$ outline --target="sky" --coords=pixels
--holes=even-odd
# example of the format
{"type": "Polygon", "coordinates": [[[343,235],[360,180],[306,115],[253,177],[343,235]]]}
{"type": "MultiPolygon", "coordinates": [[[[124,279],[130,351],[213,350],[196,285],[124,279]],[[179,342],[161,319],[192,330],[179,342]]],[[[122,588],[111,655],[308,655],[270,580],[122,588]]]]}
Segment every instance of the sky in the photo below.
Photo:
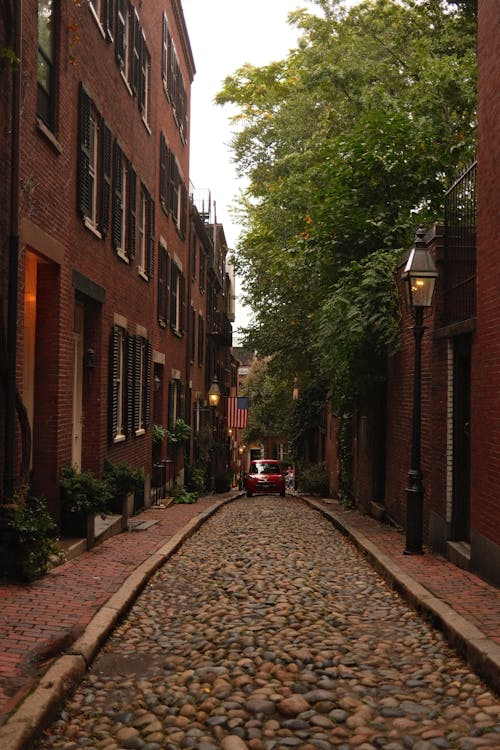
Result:
{"type": "MultiPolygon", "coordinates": [[[[288,13],[302,7],[313,8],[307,0],[253,0],[249,2],[236,0],[181,0],[196,67],[196,73],[191,92],[191,121],[190,178],[195,189],[209,189],[216,204],[217,221],[223,224],[229,249],[235,247],[240,230],[230,215],[230,207],[243,183],[237,179],[229,145],[231,134],[230,116],[232,108],[216,106],[213,102],[216,93],[221,89],[224,78],[246,63],[261,65],[286,57],[290,49],[296,46],[299,31],[287,24],[288,13]]],[[[236,290],[236,321],[233,328],[248,325],[250,318],[249,311],[244,308],[238,298],[241,290],[237,279],[236,290]]]]}

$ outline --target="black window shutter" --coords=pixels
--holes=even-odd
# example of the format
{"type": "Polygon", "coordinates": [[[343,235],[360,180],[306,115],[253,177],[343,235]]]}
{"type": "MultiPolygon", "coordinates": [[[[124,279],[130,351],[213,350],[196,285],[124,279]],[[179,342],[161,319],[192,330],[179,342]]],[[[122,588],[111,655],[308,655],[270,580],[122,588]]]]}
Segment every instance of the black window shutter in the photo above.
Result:
{"type": "Polygon", "coordinates": [[[169,393],[168,416],[168,429],[172,430],[174,426],[175,401],[176,389],[176,381],[171,380],[169,384],[169,393]]]}
{"type": "Polygon", "coordinates": [[[134,353],[135,337],[132,335],[128,335],[126,341],[126,404],[124,426],[124,433],[127,434],[134,425],[134,376],[134,353]]]}
{"type": "Polygon", "coordinates": [[[143,407],[144,423],[144,427],[147,428],[150,423],[151,411],[152,381],[152,347],[151,342],[147,340],[145,343],[144,379],[144,403],[143,407]]]}
{"type": "Polygon", "coordinates": [[[166,252],[165,255],[165,304],[164,308],[165,316],[165,323],[168,323],[169,321],[171,290],[171,262],[170,258],[166,252]]]}
{"type": "Polygon", "coordinates": [[[191,362],[194,362],[195,356],[195,338],[196,314],[195,309],[191,306],[190,311],[188,334],[188,350],[190,354],[190,358],[191,362]]]}
{"type": "Polygon", "coordinates": [[[122,166],[123,156],[121,150],[115,140],[113,148],[113,184],[112,207],[112,240],[114,247],[122,247],[122,216],[123,206],[122,197],[123,183],[122,166]]]}
{"type": "Polygon", "coordinates": [[[159,190],[160,200],[165,209],[167,206],[167,192],[168,188],[167,183],[167,149],[164,135],[161,131],[160,136],[160,159],[159,163],[160,169],[160,179],[159,190]]]}
{"type": "Polygon", "coordinates": [[[137,191],[136,186],[137,182],[135,170],[130,165],[128,172],[128,195],[127,218],[127,255],[130,261],[135,257],[136,241],[136,195],[137,191]]]}
{"type": "Polygon", "coordinates": [[[104,0],[104,18],[103,18],[107,41],[111,41],[113,37],[112,27],[113,25],[113,0],[104,0]]]}
{"type": "Polygon", "coordinates": [[[179,321],[177,319],[177,307],[178,285],[178,267],[172,259],[170,263],[171,272],[170,277],[170,325],[172,329],[178,329],[179,325],[179,321]]]}
{"type": "Polygon", "coordinates": [[[163,20],[162,43],[162,77],[165,82],[167,75],[167,52],[168,48],[167,35],[168,33],[167,18],[165,13],[163,13],[163,20]]]}
{"type": "Polygon", "coordinates": [[[144,34],[141,29],[140,35],[139,56],[138,94],[138,103],[141,113],[144,114],[146,110],[146,79],[147,81],[146,73],[148,65],[148,57],[149,57],[146,45],[144,34]]]}
{"type": "Polygon", "coordinates": [[[139,88],[140,64],[140,55],[141,31],[138,18],[134,9],[131,7],[130,11],[132,28],[132,61],[131,78],[130,82],[133,92],[137,95],[139,88]]]}
{"type": "Polygon", "coordinates": [[[187,228],[187,216],[188,194],[186,186],[181,182],[181,208],[180,225],[182,236],[185,237],[187,228]]]}
{"type": "Polygon", "coordinates": [[[118,415],[120,388],[119,377],[119,357],[120,333],[118,327],[114,326],[111,331],[110,344],[109,369],[109,438],[112,443],[118,432],[118,415]]]}
{"type": "Polygon", "coordinates": [[[104,237],[109,231],[111,192],[111,133],[109,128],[104,120],[102,120],[101,131],[101,158],[100,185],[100,205],[99,228],[104,237]]]}
{"type": "Polygon", "coordinates": [[[133,398],[133,410],[132,423],[134,431],[139,430],[141,426],[139,421],[140,415],[140,399],[142,390],[140,381],[141,375],[141,362],[143,354],[143,339],[139,336],[133,336],[133,347],[134,351],[133,355],[134,367],[133,398]]]}
{"type": "Polygon", "coordinates": [[[125,21],[127,9],[126,6],[126,0],[117,0],[116,9],[116,28],[115,51],[115,56],[119,67],[123,69],[125,66],[125,21]]]}
{"type": "Polygon", "coordinates": [[[148,194],[146,203],[147,211],[147,273],[150,280],[154,277],[154,253],[155,241],[154,237],[155,219],[155,205],[153,200],[148,194]]]}
{"type": "Polygon", "coordinates": [[[169,150],[168,155],[168,207],[170,211],[176,218],[177,212],[176,198],[177,192],[176,178],[177,168],[175,160],[175,156],[173,152],[169,150]]]}
{"type": "Polygon", "coordinates": [[[91,186],[90,163],[90,122],[91,100],[84,88],[80,83],[79,96],[79,150],[78,173],[78,206],[80,211],[83,216],[90,216],[91,206],[91,186]]]}
{"type": "Polygon", "coordinates": [[[186,299],[185,301],[186,291],[185,278],[183,273],[179,273],[180,287],[180,322],[178,328],[183,333],[185,332],[186,322],[186,299]]]}
{"type": "Polygon", "coordinates": [[[165,296],[166,292],[165,285],[165,264],[166,254],[164,249],[159,243],[158,258],[158,311],[157,309],[158,316],[158,320],[164,322],[165,318],[165,314],[164,310],[165,304],[165,296]]]}

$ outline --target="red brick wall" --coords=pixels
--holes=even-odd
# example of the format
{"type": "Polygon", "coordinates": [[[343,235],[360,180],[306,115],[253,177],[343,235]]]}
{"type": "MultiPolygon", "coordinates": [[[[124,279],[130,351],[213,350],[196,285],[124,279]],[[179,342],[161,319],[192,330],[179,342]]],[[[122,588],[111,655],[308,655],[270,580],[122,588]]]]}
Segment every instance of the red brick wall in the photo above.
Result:
{"type": "Polygon", "coordinates": [[[479,0],[478,33],[478,57],[479,73],[478,96],[478,213],[477,236],[477,328],[473,350],[471,442],[473,455],[471,496],[471,520],[474,531],[497,545],[500,545],[500,502],[498,489],[500,485],[500,299],[498,288],[498,260],[500,253],[500,131],[500,98],[498,84],[500,77],[500,51],[498,43],[500,32],[500,6],[487,0],[479,0]]]}

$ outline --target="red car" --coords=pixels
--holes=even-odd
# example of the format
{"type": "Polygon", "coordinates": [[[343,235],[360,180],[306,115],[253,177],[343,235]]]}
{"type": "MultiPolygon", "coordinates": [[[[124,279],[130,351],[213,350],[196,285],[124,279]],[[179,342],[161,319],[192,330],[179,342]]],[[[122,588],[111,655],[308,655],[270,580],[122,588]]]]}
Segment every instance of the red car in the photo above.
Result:
{"type": "Polygon", "coordinates": [[[280,462],[272,459],[260,459],[251,461],[248,473],[246,479],[246,488],[247,496],[250,497],[255,493],[263,493],[267,494],[274,493],[278,493],[282,496],[285,496],[285,481],[280,462]]]}

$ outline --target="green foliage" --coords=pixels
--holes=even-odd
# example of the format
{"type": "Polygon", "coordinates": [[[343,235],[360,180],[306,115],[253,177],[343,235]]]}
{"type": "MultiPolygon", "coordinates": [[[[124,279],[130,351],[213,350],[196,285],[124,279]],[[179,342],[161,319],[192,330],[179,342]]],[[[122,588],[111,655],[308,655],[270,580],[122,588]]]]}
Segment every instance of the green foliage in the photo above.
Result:
{"type": "Polygon", "coordinates": [[[95,513],[105,513],[108,509],[112,496],[107,483],[97,477],[90,471],[77,472],[73,467],[68,466],[61,469],[60,481],[61,499],[63,513],[68,513],[83,516],[95,513]]]}
{"type": "Polygon", "coordinates": [[[303,384],[318,378],[333,381],[340,403],[353,403],[395,340],[398,316],[391,270],[394,248],[409,247],[418,226],[441,219],[444,194],[458,171],[474,159],[476,143],[476,21],[466,2],[395,0],[375,0],[347,8],[335,0],[317,0],[318,15],[302,10],[290,15],[301,34],[298,46],[286,59],[258,68],[247,64],[226,79],[216,102],[236,105],[235,130],[231,145],[238,170],[249,182],[235,212],[243,229],[234,260],[245,290],[245,301],[253,311],[252,326],[245,331],[244,346],[272,359],[274,369],[290,382],[298,372],[303,384]]]}
{"type": "Polygon", "coordinates": [[[9,507],[5,520],[7,524],[7,537],[8,541],[6,545],[0,545],[0,573],[16,580],[25,581],[32,581],[44,575],[55,560],[62,558],[62,552],[55,537],[56,523],[48,511],[45,501],[32,497],[28,497],[25,502],[18,502],[9,507]]]}
{"type": "Polygon", "coordinates": [[[186,489],[198,497],[202,495],[205,489],[205,470],[201,468],[186,465],[185,470],[185,485],[186,489]]]}
{"type": "Polygon", "coordinates": [[[299,390],[299,397],[294,403],[294,409],[291,417],[289,430],[291,453],[295,460],[303,458],[305,454],[305,449],[311,434],[316,432],[320,424],[321,416],[326,404],[326,385],[319,380],[299,390]]]}
{"type": "Polygon", "coordinates": [[[329,493],[329,477],[323,462],[319,464],[312,464],[301,466],[298,472],[298,490],[306,494],[317,495],[323,497],[328,497],[329,493]]]}
{"type": "Polygon", "coordinates": [[[181,418],[177,418],[175,422],[172,430],[167,430],[166,432],[169,444],[175,445],[179,445],[190,439],[192,428],[181,418]]]}
{"type": "Polygon", "coordinates": [[[293,408],[293,380],[287,378],[284,374],[277,371],[271,360],[261,360],[253,363],[246,380],[244,392],[250,398],[249,421],[248,427],[245,433],[245,443],[262,442],[268,437],[287,434],[290,414],[293,408]]]}
{"type": "Polygon", "coordinates": [[[174,499],[174,503],[179,504],[191,504],[196,502],[197,498],[196,493],[190,492],[184,488],[176,488],[173,495],[174,499]]]}
{"type": "Polygon", "coordinates": [[[158,424],[154,424],[152,431],[152,439],[153,445],[160,446],[167,435],[168,432],[166,428],[158,424]]]}
{"type": "Polygon", "coordinates": [[[110,493],[115,497],[122,498],[130,493],[139,493],[143,491],[144,487],[144,471],[140,468],[131,467],[126,461],[114,463],[106,459],[104,464],[103,479],[106,483],[110,493]]]}

